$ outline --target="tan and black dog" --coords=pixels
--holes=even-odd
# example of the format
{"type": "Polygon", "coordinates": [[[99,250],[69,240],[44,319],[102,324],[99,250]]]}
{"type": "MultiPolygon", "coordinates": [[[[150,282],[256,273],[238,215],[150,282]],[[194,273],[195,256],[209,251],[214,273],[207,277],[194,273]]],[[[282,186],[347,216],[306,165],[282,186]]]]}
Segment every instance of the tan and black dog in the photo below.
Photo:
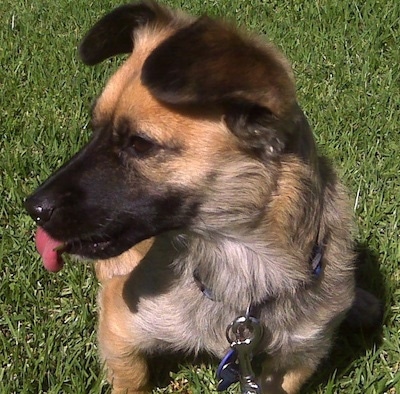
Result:
{"type": "Polygon", "coordinates": [[[99,346],[115,393],[147,393],[149,389],[147,357],[168,352],[196,353],[205,352],[222,359],[230,347],[225,335],[226,329],[236,317],[251,313],[261,322],[264,334],[252,355],[265,354],[262,370],[257,379],[263,393],[296,393],[330,350],[335,329],[351,308],[377,309],[377,304],[369,294],[355,289],[352,232],[353,221],[344,190],[327,162],[319,157],[307,120],[297,104],[292,70],[281,53],[272,45],[239,32],[229,25],[204,17],[196,19],[171,11],[152,2],[143,2],[119,7],[98,21],[85,37],[80,47],[81,59],[91,66],[117,54],[130,53],[129,57],[111,78],[95,104],[92,115],[93,136],[88,144],[26,200],[26,208],[38,224],[37,245],[49,270],[61,269],[60,255],[64,252],[96,260],[96,272],[103,286],[100,296],[99,346]]]}

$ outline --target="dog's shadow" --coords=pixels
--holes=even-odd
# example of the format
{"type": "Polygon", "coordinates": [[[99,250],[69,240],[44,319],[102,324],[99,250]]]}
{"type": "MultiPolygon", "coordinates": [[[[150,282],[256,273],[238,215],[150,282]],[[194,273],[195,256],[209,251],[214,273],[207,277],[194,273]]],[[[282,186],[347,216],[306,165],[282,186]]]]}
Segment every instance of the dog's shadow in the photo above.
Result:
{"type": "Polygon", "coordinates": [[[380,311],[378,317],[375,310],[375,316],[369,324],[365,327],[361,327],[354,323],[351,316],[344,321],[338,330],[333,348],[326,360],[321,364],[317,372],[303,388],[302,393],[316,392],[318,385],[326,385],[327,382],[334,377],[336,379],[346,374],[351,369],[351,365],[369,349],[380,343],[382,339],[382,328],[385,314],[383,309],[386,304],[387,298],[387,289],[384,278],[379,269],[379,260],[378,255],[374,252],[365,244],[359,243],[357,247],[358,258],[357,259],[357,269],[356,273],[357,287],[362,289],[370,293],[380,301],[380,311]]]}

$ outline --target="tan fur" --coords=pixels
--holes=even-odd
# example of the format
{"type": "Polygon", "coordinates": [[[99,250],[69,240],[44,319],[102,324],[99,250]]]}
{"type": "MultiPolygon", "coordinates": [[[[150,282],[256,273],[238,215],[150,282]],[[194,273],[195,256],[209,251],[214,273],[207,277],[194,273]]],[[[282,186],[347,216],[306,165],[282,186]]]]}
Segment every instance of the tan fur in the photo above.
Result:
{"type": "Polygon", "coordinates": [[[98,337],[101,344],[101,352],[102,358],[107,362],[107,377],[113,387],[113,393],[143,394],[149,392],[148,382],[149,374],[147,364],[144,357],[139,354],[135,351],[135,347],[134,336],[129,326],[120,323],[129,322],[129,316],[130,312],[124,302],[122,302],[122,291],[124,283],[124,276],[118,276],[108,281],[99,298],[100,314],[98,337]],[[105,316],[108,318],[101,318],[105,316]]]}
{"type": "Polygon", "coordinates": [[[267,393],[286,394],[295,394],[299,391],[301,387],[310,377],[313,374],[314,370],[306,367],[299,366],[298,368],[281,374],[275,374],[271,375],[267,369],[262,375],[261,379],[263,392],[267,393]]]}
{"type": "Polygon", "coordinates": [[[136,33],[137,39],[137,43],[134,56],[130,56],[126,61],[109,80],[96,104],[96,110],[94,114],[94,120],[98,119],[98,117],[109,116],[113,111],[127,88],[132,80],[136,80],[140,77],[139,73],[143,63],[149,54],[157,45],[168,37],[173,32],[168,29],[157,29],[157,31],[150,31],[146,30],[141,32],[136,33]]]}
{"type": "Polygon", "coordinates": [[[99,281],[103,283],[109,279],[115,276],[119,276],[127,274],[133,270],[148,251],[152,245],[154,240],[152,239],[148,239],[136,245],[118,257],[118,259],[112,258],[113,259],[100,260],[96,261],[95,266],[95,270],[96,276],[99,281]]]}
{"type": "MultiPolygon", "coordinates": [[[[143,173],[152,180],[160,182],[168,176],[170,183],[183,184],[195,183],[200,181],[199,177],[203,177],[205,171],[211,171],[215,166],[215,160],[219,160],[219,154],[235,149],[235,142],[226,127],[220,119],[211,120],[207,119],[194,119],[189,115],[182,114],[175,112],[159,103],[140,82],[140,75],[137,69],[137,62],[129,59],[118,72],[111,78],[99,100],[94,112],[94,121],[100,123],[113,111],[115,120],[123,118],[133,119],[133,127],[142,133],[167,146],[182,148],[184,152],[184,156],[178,158],[176,162],[171,162],[164,172],[162,167],[157,168],[157,172],[143,167],[143,173]],[[107,106],[112,102],[112,110],[107,106]],[[118,91],[118,98],[116,101],[116,91],[118,91]],[[153,117],[156,112],[158,117],[153,117]],[[209,138],[210,133],[214,138],[209,138]],[[124,86],[123,90],[119,86],[124,86]]],[[[136,51],[131,58],[135,59],[136,51]]]]}

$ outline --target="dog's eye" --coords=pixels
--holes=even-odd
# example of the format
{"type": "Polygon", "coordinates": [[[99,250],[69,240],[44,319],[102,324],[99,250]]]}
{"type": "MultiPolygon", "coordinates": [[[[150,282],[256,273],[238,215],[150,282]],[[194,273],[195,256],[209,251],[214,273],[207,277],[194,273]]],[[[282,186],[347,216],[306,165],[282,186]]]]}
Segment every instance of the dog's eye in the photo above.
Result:
{"type": "Polygon", "coordinates": [[[129,143],[127,147],[127,151],[131,154],[136,155],[142,155],[149,152],[155,145],[153,142],[145,138],[138,136],[131,136],[129,140],[129,143]]]}

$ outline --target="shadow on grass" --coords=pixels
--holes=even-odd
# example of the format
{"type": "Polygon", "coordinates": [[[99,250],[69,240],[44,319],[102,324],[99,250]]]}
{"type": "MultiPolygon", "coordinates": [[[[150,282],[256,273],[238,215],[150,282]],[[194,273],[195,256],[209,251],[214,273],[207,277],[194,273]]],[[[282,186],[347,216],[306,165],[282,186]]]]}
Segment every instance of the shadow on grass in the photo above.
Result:
{"type": "MultiPolygon", "coordinates": [[[[381,343],[382,337],[383,316],[385,315],[383,308],[387,305],[388,291],[385,279],[379,269],[379,260],[378,255],[374,252],[365,244],[358,243],[357,248],[358,257],[357,260],[357,269],[356,273],[357,287],[361,288],[374,296],[380,301],[380,311],[378,313],[371,308],[375,317],[366,327],[360,327],[353,319],[354,316],[350,315],[342,324],[338,330],[333,348],[327,359],[322,363],[317,372],[301,392],[307,393],[316,391],[319,385],[325,386],[331,378],[337,379],[349,372],[353,362],[364,355],[366,351],[381,343]]],[[[366,307],[361,311],[367,314],[371,311],[366,307]]],[[[369,317],[364,317],[367,321],[369,317]]]]}

